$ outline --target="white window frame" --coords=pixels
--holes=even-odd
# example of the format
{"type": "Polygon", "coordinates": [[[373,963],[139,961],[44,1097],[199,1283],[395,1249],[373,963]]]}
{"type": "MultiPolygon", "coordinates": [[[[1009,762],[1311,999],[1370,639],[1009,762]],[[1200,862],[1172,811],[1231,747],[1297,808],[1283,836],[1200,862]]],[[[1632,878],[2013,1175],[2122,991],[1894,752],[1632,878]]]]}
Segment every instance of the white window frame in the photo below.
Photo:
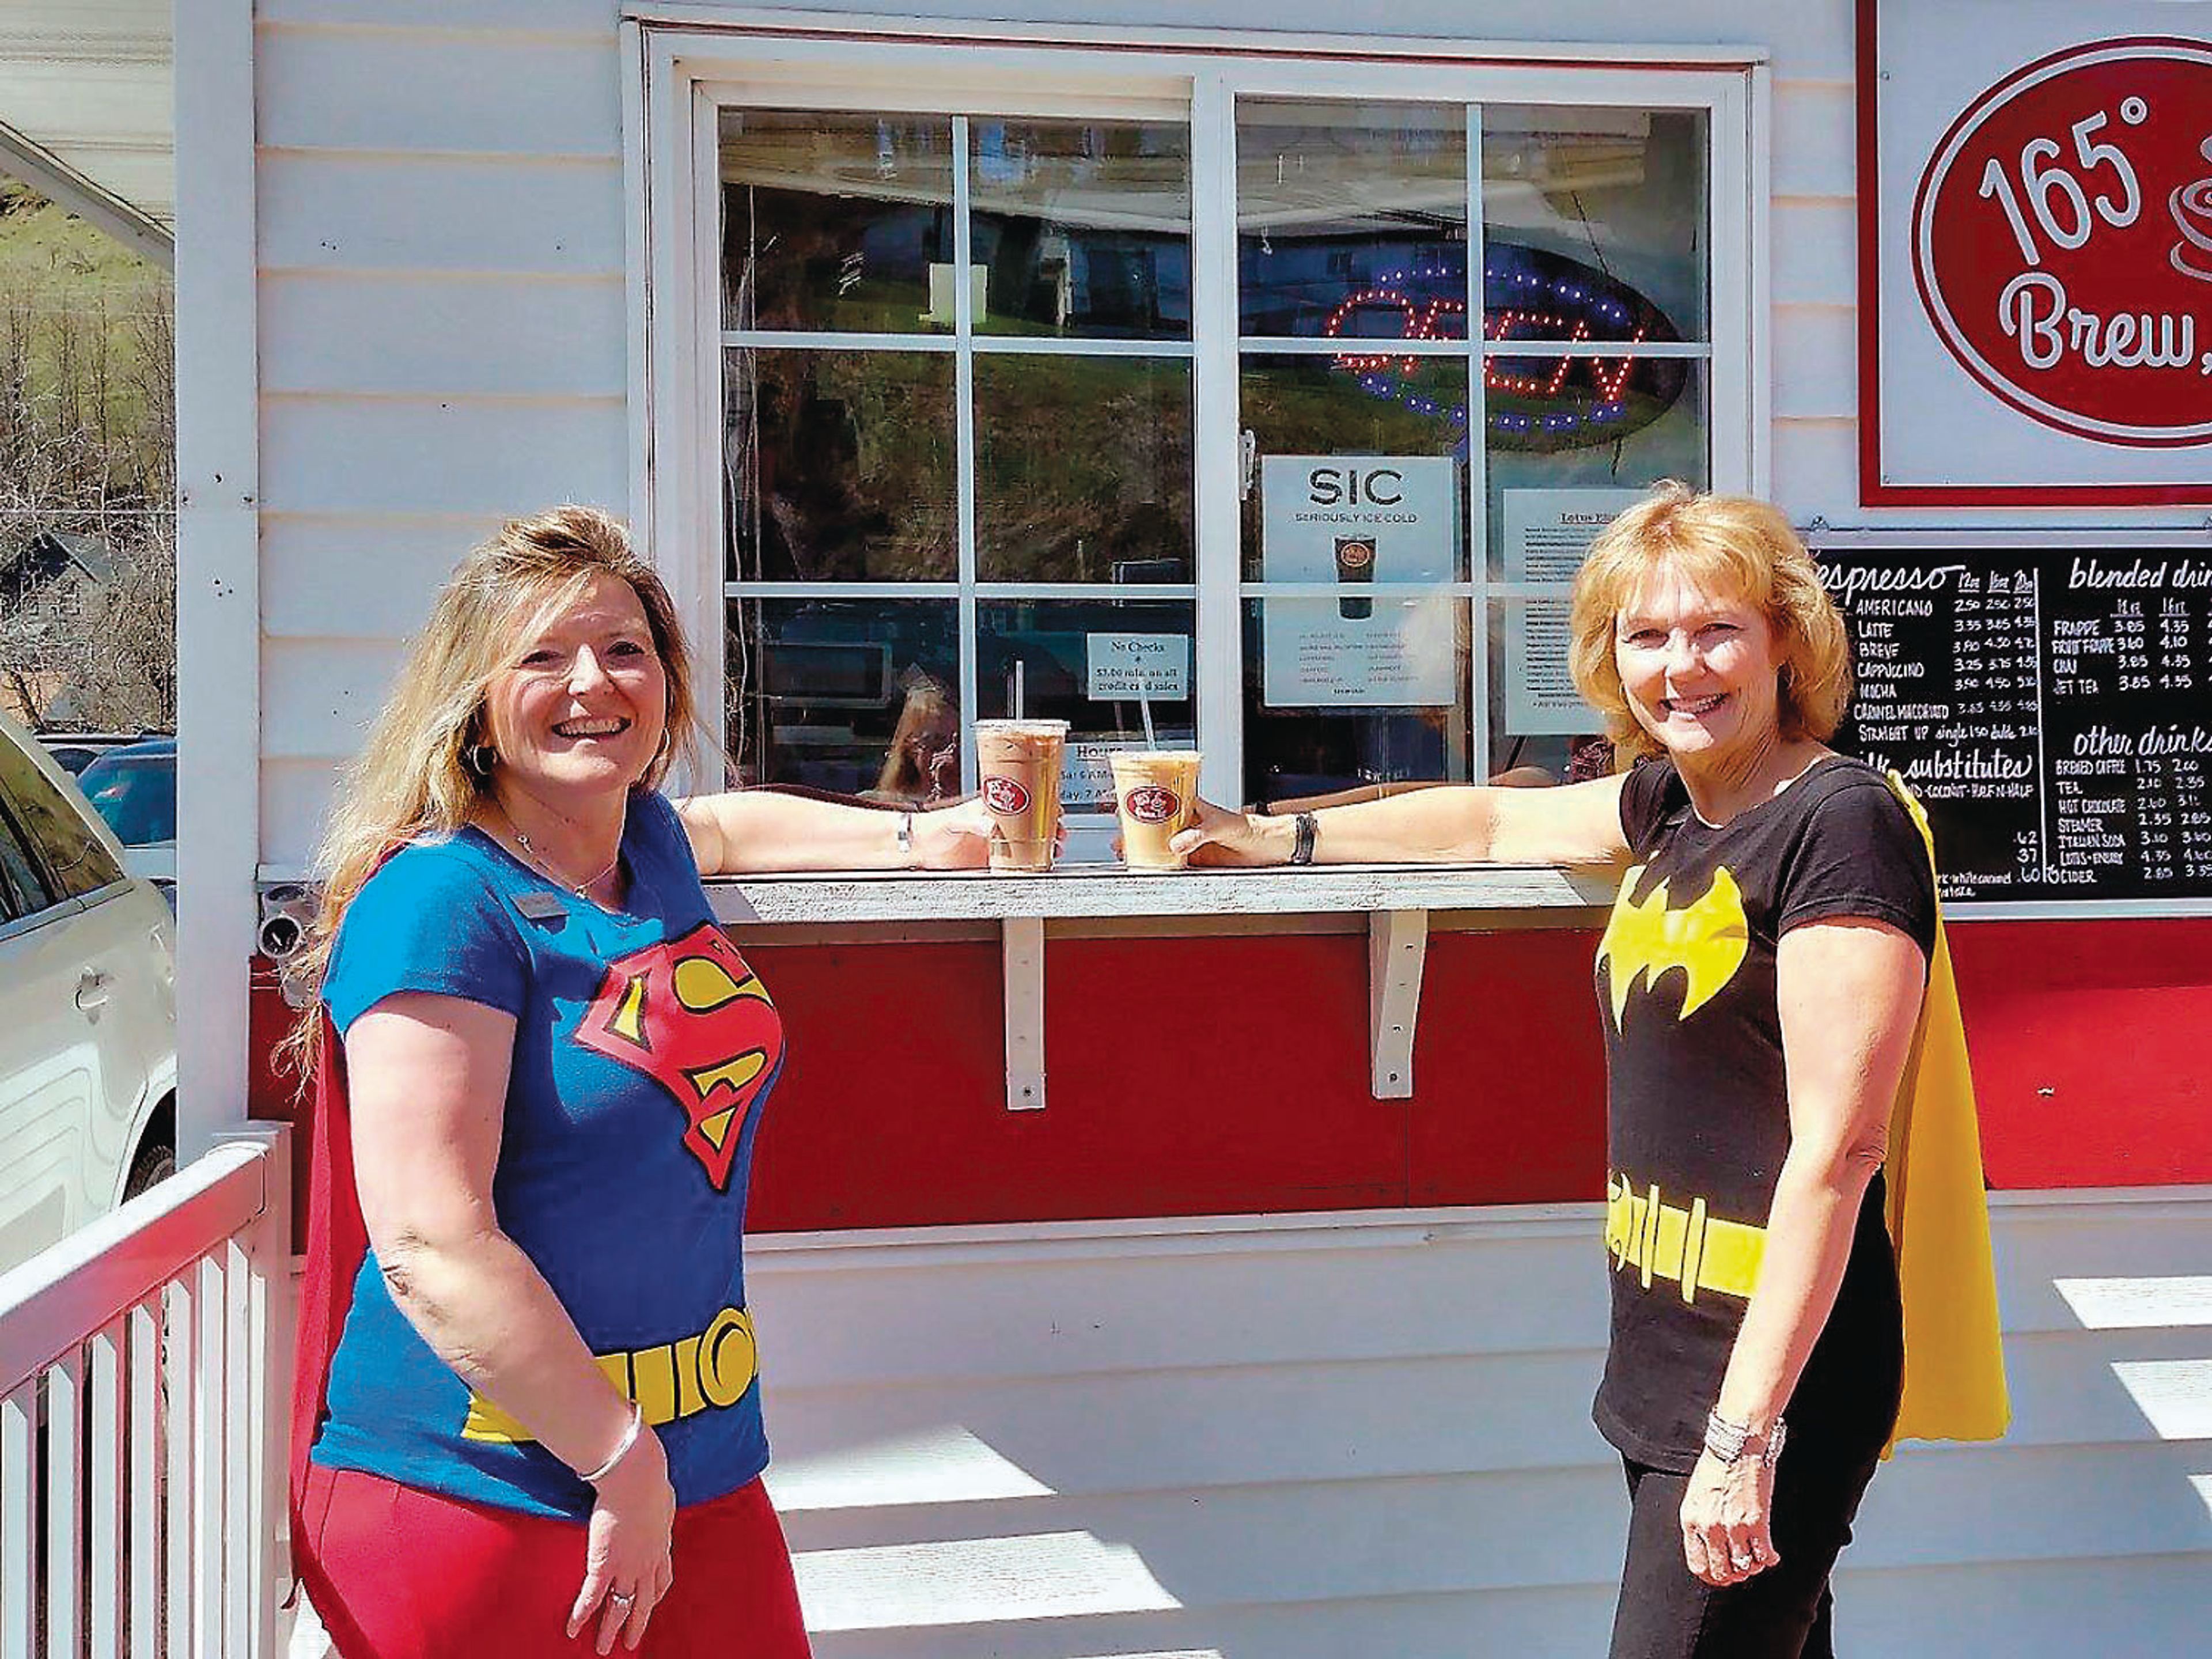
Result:
{"type": "MultiPolygon", "coordinates": [[[[1048,118],[1188,118],[1191,135],[1196,723],[1205,758],[1200,789],[1213,799],[1243,799],[1243,610],[1249,584],[1242,576],[1237,404],[1243,347],[1303,350],[1301,343],[1238,338],[1236,287],[1234,113],[1238,97],[1360,97],[1410,101],[1704,108],[1709,118],[1710,301],[1705,362],[1711,488],[1764,495],[1768,479],[1767,90],[1763,48],[1527,44],[989,23],[631,4],[623,24],[630,359],[631,512],[694,639],[700,684],[720,687],[725,677],[725,545],[720,486],[722,372],[718,112],[724,105],[1048,118]]],[[[1437,589],[1474,607],[1470,715],[1480,757],[1490,743],[1487,647],[1490,602],[1522,591],[1491,580],[1479,546],[1466,580],[1437,589]]],[[[972,775],[973,654],[963,652],[963,775],[972,775]]],[[[972,477],[961,478],[963,574],[973,556],[972,477]]],[[[714,744],[724,741],[720,690],[700,699],[714,744]]],[[[1470,444],[1469,500],[1483,501],[1483,444],[1470,444]]],[[[947,584],[897,584],[898,592],[939,599],[947,584]]],[[[1479,169],[1471,169],[1471,227],[1480,228],[1479,169]]],[[[973,580],[960,583],[964,609],[975,603],[973,580]]],[[[957,419],[974,420],[963,386],[957,419]]]]}

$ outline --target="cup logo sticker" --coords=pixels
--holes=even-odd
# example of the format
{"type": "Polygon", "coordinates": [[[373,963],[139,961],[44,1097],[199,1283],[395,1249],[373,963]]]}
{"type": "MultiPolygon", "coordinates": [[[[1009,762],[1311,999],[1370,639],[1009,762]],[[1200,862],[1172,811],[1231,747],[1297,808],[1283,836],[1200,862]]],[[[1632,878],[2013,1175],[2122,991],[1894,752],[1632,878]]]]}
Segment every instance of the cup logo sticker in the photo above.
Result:
{"type": "Polygon", "coordinates": [[[1026,812],[1030,805],[1030,792],[1018,780],[1011,777],[994,775],[983,780],[982,793],[987,809],[996,816],[1018,817],[1026,812]]]}
{"type": "Polygon", "coordinates": [[[2212,44],[2174,38],[2106,40],[2063,51],[2020,69],[1974,99],[1936,147],[1917,188],[1911,219],[1913,279],[1929,320],[1946,349],[1989,392],[2042,426],[2102,443],[2141,447],[2194,446],[2212,438],[2212,44]]]}
{"type": "Polygon", "coordinates": [[[1347,538],[1339,540],[1337,555],[1340,564],[1347,570],[1364,568],[1374,560],[1374,547],[1372,542],[1347,538]]]}
{"type": "Polygon", "coordinates": [[[1132,789],[1126,794],[1124,805],[1128,816],[1138,822],[1148,824],[1165,823],[1179,813],[1181,802],[1174,792],[1162,786],[1145,785],[1132,789]]]}

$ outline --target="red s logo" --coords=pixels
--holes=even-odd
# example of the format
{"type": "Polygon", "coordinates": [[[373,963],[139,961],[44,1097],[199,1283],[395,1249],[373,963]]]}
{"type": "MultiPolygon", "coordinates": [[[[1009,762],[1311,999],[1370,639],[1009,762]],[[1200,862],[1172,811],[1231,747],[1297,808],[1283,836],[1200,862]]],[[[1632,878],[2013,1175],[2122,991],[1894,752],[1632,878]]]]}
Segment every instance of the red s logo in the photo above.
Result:
{"type": "Polygon", "coordinates": [[[583,1047],[652,1076],[665,1088],[686,1115],[684,1144],[702,1164],[717,1191],[726,1191],[748,1112],[783,1057],[781,1020],[763,985],[717,927],[707,921],[683,937],[612,960],[575,1036],[583,1047]]]}

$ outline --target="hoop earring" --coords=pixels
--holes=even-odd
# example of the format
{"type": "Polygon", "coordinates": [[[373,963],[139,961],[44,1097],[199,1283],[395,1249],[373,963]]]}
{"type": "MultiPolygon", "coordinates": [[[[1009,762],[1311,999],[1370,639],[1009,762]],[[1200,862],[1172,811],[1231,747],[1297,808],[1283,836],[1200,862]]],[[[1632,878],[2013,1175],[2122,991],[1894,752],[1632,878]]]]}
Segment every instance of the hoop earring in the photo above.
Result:
{"type": "Polygon", "coordinates": [[[653,761],[648,767],[648,771],[665,766],[672,755],[672,738],[671,733],[665,726],[663,734],[653,761]]]}
{"type": "Polygon", "coordinates": [[[489,781],[497,758],[495,750],[489,744],[473,744],[464,746],[460,757],[464,769],[479,779],[489,781]]]}

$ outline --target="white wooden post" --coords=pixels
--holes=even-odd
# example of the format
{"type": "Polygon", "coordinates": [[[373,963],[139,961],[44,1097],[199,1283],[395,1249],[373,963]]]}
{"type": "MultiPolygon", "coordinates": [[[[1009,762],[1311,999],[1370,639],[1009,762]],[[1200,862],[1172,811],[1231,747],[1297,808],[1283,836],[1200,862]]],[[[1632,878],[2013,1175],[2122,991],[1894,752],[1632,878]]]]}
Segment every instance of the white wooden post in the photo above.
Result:
{"type": "Polygon", "coordinates": [[[248,1085],[248,965],[256,945],[259,799],[258,430],[252,0],[200,0],[181,10],[173,43],[179,230],[176,280],[178,731],[178,975],[192,1005],[178,1026],[177,1153],[180,1165],[200,1156],[218,1128],[240,1118],[248,1085]]]}

